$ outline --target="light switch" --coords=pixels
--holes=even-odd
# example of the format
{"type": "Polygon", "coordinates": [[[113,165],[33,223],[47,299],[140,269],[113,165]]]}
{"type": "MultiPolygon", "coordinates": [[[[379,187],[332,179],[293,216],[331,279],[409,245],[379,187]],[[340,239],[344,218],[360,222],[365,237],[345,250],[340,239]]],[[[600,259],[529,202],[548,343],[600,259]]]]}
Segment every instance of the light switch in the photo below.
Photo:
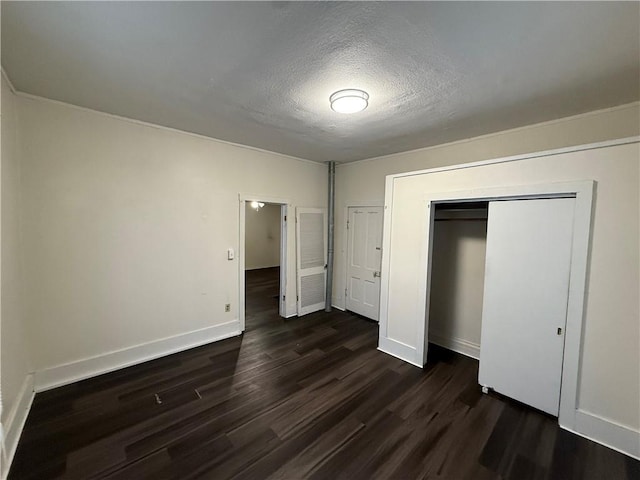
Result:
{"type": "Polygon", "coordinates": [[[233,248],[229,248],[228,251],[228,260],[234,260],[235,256],[234,250],[233,248]]]}

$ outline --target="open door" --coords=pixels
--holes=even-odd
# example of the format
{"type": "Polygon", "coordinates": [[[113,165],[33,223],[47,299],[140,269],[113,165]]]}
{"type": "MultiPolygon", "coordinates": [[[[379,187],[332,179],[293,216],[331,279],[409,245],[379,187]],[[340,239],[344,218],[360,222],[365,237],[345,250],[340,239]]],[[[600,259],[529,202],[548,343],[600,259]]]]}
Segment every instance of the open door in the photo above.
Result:
{"type": "Polygon", "coordinates": [[[325,305],[326,281],[326,257],[327,253],[326,244],[326,210],[317,208],[301,208],[296,208],[297,264],[297,312],[300,316],[323,309],[325,305]]]}

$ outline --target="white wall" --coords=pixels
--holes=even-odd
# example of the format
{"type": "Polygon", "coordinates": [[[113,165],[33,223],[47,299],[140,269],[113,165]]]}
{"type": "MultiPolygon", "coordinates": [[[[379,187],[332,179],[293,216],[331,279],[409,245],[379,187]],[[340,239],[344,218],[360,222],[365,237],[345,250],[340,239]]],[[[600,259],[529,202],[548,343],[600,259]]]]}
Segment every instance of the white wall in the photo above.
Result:
{"type": "Polygon", "coordinates": [[[2,79],[1,126],[2,149],[1,156],[1,229],[2,233],[1,252],[1,342],[0,353],[2,404],[2,422],[7,430],[7,450],[11,453],[23,420],[25,406],[30,400],[30,374],[31,370],[30,353],[31,349],[27,339],[23,306],[22,289],[23,285],[21,255],[20,215],[21,193],[20,189],[21,167],[18,146],[18,120],[17,99],[10,89],[9,85],[3,75],[2,79]]]}
{"type": "Polygon", "coordinates": [[[431,296],[429,316],[429,332],[430,340],[473,356],[477,358],[479,354],[483,297],[487,220],[477,221],[454,220],[452,221],[436,221],[435,226],[431,280],[431,296]]]}
{"type": "Polygon", "coordinates": [[[272,267],[280,266],[280,250],[281,206],[273,204],[266,204],[257,211],[250,206],[250,202],[246,202],[245,227],[245,269],[248,270],[272,267]]]}
{"type": "MultiPolygon", "coordinates": [[[[426,219],[422,218],[424,197],[427,192],[470,191],[494,187],[565,182],[588,179],[597,181],[594,214],[592,224],[592,244],[587,278],[588,290],[583,332],[583,347],[578,385],[579,398],[578,417],[587,419],[582,423],[605,422],[610,430],[620,429],[621,448],[636,455],[640,454],[638,443],[640,426],[640,316],[638,300],[640,284],[639,218],[640,214],[640,149],[638,143],[562,154],[539,158],[397,178],[393,180],[393,206],[390,212],[391,244],[385,245],[392,260],[389,275],[388,337],[415,348],[423,340],[416,338],[417,324],[425,320],[417,314],[419,291],[405,287],[420,283],[419,253],[424,241],[426,219]]],[[[600,429],[589,427],[592,435],[600,429]]]]}
{"type": "MultiPolygon", "coordinates": [[[[326,168],[322,165],[127,120],[32,97],[19,96],[22,146],[23,233],[25,256],[26,315],[30,329],[34,368],[39,371],[190,332],[196,332],[218,325],[238,324],[238,259],[227,261],[227,248],[239,249],[239,192],[288,199],[295,206],[326,207],[326,168]],[[224,304],[231,303],[231,312],[224,313],[224,304]]],[[[290,242],[287,264],[295,266],[295,242],[290,242]]],[[[288,283],[287,297],[295,300],[295,280],[288,283]]]]}
{"type": "Polygon", "coordinates": [[[363,205],[382,205],[384,200],[384,186],[385,176],[391,174],[464,163],[552,149],[638,135],[640,131],[640,102],[623,106],[502,132],[443,145],[367,160],[337,165],[336,171],[335,252],[333,304],[344,309],[345,302],[344,295],[346,272],[346,228],[345,207],[352,203],[363,205]]]}

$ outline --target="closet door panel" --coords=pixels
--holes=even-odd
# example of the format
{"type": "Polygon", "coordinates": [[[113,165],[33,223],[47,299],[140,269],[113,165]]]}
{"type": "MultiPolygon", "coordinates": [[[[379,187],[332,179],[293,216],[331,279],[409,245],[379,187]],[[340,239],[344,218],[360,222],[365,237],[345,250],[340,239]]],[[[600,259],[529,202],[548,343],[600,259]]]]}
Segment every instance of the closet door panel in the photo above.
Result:
{"type": "Polygon", "coordinates": [[[501,201],[491,202],[489,207],[481,340],[479,383],[503,394],[553,415],[558,415],[565,328],[567,309],[574,209],[575,200],[571,198],[501,201]]]}

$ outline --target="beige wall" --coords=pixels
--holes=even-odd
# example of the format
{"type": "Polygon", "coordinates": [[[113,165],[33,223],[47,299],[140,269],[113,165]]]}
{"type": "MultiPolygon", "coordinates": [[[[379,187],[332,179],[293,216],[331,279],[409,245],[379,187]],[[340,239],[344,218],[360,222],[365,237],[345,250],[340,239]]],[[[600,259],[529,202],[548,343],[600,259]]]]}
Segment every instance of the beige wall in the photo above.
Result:
{"type": "Polygon", "coordinates": [[[18,123],[17,98],[11,91],[9,86],[3,76],[2,81],[1,124],[2,132],[1,197],[2,232],[1,255],[2,278],[1,293],[1,384],[3,408],[2,413],[2,423],[6,425],[6,421],[16,404],[20,390],[31,368],[29,353],[30,349],[27,340],[22,299],[22,285],[20,219],[21,192],[20,188],[21,168],[19,159],[17,127],[18,123]]]}
{"type": "Polygon", "coordinates": [[[509,156],[638,135],[640,134],[640,103],[636,103],[573,117],[497,133],[476,138],[369,160],[338,165],[336,174],[335,263],[333,304],[344,309],[344,294],[346,271],[346,228],[345,207],[351,203],[366,204],[381,204],[384,200],[384,183],[386,175],[509,156]]]}
{"type": "Polygon", "coordinates": [[[463,343],[473,348],[480,348],[480,339],[483,296],[487,222],[458,220],[435,222],[432,268],[431,276],[432,280],[429,317],[429,334],[437,336],[436,341],[445,339],[463,343]]]}
{"type": "MultiPolygon", "coordinates": [[[[239,193],[290,199],[292,206],[326,206],[326,168],[322,165],[142,124],[37,98],[19,97],[23,155],[24,240],[25,260],[26,310],[36,371],[228,322],[238,318],[238,259],[227,261],[227,248],[239,249],[239,193]],[[231,303],[231,313],[223,311],[226,303],[231,303]]],[[[290,280],[287,298],[295,299],[295,282],[290,280]]],[[[288,252],[289,265],[295,266],[293,241],[288,252]]]]}
{"type": "Polygon", "coordinates": [[[246,206],[245,223],[245,269],[249,270],[262,268],[275,267],[280,265],[280,245],[281,209],[280,205],[270,204],[266,204],[257,211],[250,206],[250,202],[247,202],[246,206]]]}

